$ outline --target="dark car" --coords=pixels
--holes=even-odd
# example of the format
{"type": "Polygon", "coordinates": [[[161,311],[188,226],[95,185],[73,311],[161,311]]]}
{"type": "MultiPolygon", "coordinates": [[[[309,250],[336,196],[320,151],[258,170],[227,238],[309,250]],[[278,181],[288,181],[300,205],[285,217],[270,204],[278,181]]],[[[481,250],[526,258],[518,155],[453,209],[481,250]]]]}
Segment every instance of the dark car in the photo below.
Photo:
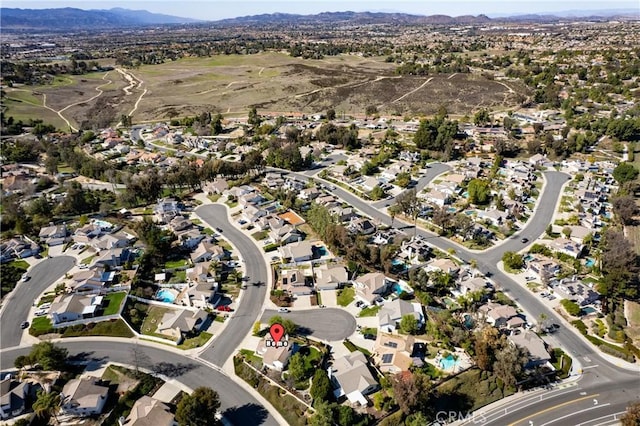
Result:
{"type": "Polygon", "coordinates": [[[25,322],[22,322],[20,326],[22,330],[23,329],[27,329],[25,328],[29,327],[29,322],[27,321],[23,321],[25,322]]]}
{"type": "Polygon", "coordinates": [[[223,230],[221,228],[217,227],[216,230],[218,233],[223,233],[223,230]]]}
{"type": "Polygon", "coordinates": [[[527,243],[529,241],[528,238],[522,238],[521,241],[523,243],[527,243]]]}
{"type": "Polygon", "coordinates": [[[376,340],[376,335],[372,334],[364,334],[364,339],[371,340],[376,340]]]}

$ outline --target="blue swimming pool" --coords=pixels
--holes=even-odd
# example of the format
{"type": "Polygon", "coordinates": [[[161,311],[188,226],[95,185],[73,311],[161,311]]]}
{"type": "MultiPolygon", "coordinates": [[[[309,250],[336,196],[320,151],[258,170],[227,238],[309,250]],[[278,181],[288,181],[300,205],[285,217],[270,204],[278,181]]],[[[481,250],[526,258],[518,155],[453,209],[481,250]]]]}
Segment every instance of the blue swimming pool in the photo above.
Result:
{"type": "Polygon", "coordinates": [[[453,355],[449,354],[447,357],[440,359],[439,364],[440,368],[444,370],[453,370],[457,365],[458,367],[459,361],[455,359],[453,355]]]}
{"type": "Polygon", "coordinates": [[[588,306],[583,308],[582,307],[582,312],[586,315],[593,314],[597,312],[593,307],[588,306]]]}
{"type": "Polygon", "coordinates": [[[317,252],[319,256],[324,256],[328,254],[326,247],[322,246],[317,246],[316,248],[316,252],[317,252]]]}
{"type": "Polygon", "coordinates": [[[587,258],[585,262],[585,266],[589,267],[593,267],[595,264],[595,259],[589,258],[587,258]]]}
{"type": "Polygon", "coordinates": [[[468,314],[465,314],[464,317],[464,325],[466,329],[472,329],[474,325],[474,322],[472,316],[468,314]]]}
{"type": "Polygon", "coordinates": [[[162,289],[157,292],[156,297],[158,300],[167,303],[173,303],[175,300],[176,296],[175,291],[173,291],[166,289],[162,289]]]}

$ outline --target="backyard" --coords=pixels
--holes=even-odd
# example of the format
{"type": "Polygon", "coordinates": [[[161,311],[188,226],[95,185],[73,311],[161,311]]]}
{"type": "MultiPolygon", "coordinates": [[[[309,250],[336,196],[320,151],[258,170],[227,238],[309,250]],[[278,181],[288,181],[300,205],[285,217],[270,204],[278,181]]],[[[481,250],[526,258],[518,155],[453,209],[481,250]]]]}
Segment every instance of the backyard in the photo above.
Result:
{"type": "Polygon", "coordinates": [[[176,340],[171,336],[167,335],[156,332],[158,326],[162,320],[163,316],[167,313],[172,311],[172,309],[155,306],[149,306],[146,316],[142,324],[141,330],[141,334],[153,336],[169,340],[176,340]]]}

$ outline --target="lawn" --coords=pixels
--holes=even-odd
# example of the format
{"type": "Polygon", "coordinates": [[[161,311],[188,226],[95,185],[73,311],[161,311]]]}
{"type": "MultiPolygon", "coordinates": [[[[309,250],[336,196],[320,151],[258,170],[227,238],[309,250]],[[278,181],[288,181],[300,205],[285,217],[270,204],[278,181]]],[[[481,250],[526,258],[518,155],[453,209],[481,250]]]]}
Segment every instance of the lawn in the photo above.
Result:
{"type": "Polygon", "coordinates": [[[261,368],[262,364],[262,359],[260,356],[256,355],[254,351],[253,350],[245,349],[240,349],[240,354],[255,367],[257,368],[261,368]]]}
{"type": "Polygon", "coordinates": [[[103,315],[106,316],[110,315],[117,314],[121,305],[127,294],[127,292],[117,292],[115,293],[111,293],[105,296],[104,300],[109,303],[105,307],[103,315]]]}
{"type": "Polygon", "coordinates": [[[358,316],[361,317],[369,317],[376,316],[379,311],[381,308],[381,306],[372,306],[362,309],[358,316]]]}
{"type": "Polygon", "coordinates": [[[9,263],[9,264],[16,268],[21,269],[27,270],[30,266],[29,263],[23,260],[15,260],[9,263]]]}
{"type": "Polygon", "coordinates": [[[175,260],[171,260],[166,262],[165,265],[165,269],[171,269],[183,267],[188,265],[188,261],[185,259],[179,259],[175,260]]]}
{"type": "Polygon", "coordinates": [[[121,337],[130,338],[134,336],[134,334],[122,319],[105,321],[83,325],[67,327],[62,334],[62,337],[95,336],[100,336],[121,337]]]}
{"type": "Polygon", "coordinates": [[[42,317],[38,317],[34,318],[31,324],[29,331],[30,334],[36,337],[40,335],[49,333],[54,331],[51,321],[48,317],[44,316],[42,317]]]}
{"type": "Polygon", "coordinates": [[[259,231],[252,234],[252,237],[258,241],[265,239],[268,235],[268,231],[259,231]]]}
{"type": "Polygon", "coordinates": [[[205,345],[213,335],[207,332],[201,332],[198,336],[184,340],[181,344],[176,346],[180,349],[186,350],[201,347],[205,345]]]}
{"type": "Polygon", "coordinates": [[[42,304],[49,303],[53,302],[57,295],[54,293],[45,293],[40,299],[38,303],[38,306],[41,306],[42,304]]]}
{"type": "Polygon", "coordinates": [[[339,290],[338,289],[337,298],[337,303],[341,306],[348,306],[355,298],[355,290],[351,287],[346,287],[346,288],[339,290]]]}
{"type": "Polygon", "coordinates": [[[80,261],[81,264],[85,264],[87,265],[91,263],[93,259],[98,255],[95,254],[90,256],[89,256],[85,258],[80,261]]]}
{"type": "Polygon", "coordinates": [[[186,271],[184,270],[180,270],[172,272],[172,276],[169,281],[170,284],[179,283],[185,283],[186,281],[186,271]]]}
{"type": "Polygon", "coordinates": [[[172,311],[172,309],[165,308],[156,306],[149,306],[148,312],[143,322],[141,329],[142,334],[158,337],[170,340],[175,340],[170,336],[159,333],[156,333],[157,327],[162,320],[163,316],[167,313],[172,311]]]}
{"type": "Polygon", "coordinates": [[[366,349],[358,346],[354,344],[350,341],[346,339],[343,343],[346,348],[351,352],[359,351],[366,355],[366,356],[370,356],[372,354],[366,349]]]}

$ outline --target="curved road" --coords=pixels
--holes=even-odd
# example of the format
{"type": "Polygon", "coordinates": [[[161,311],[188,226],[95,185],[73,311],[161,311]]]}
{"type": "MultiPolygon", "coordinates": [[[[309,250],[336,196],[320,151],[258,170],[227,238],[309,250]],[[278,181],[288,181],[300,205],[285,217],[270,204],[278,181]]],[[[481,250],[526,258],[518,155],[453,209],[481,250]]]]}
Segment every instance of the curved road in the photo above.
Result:
{"type": "MultiPolygon", "coordinates": [[[[158,347],[152,347],[145,345],[134,346],[130,343],[113,341],[102,341],[82,339],[67,339],[56,344],[68,348],[71,356],[78,355],[83,359],[99,364],[109,362],[113,362],[134,365],[138,359],[138,367],[149,369],[157,373],[184,383],[188,383],[191,388],[202,386],[211,387],[217,390],[220,398],[221,406],[221,411],[225,418],[235,425],[254,425],[259,424],[277,426],[277,422],[259,402],[227,376],[218,372],[195,359],[158,347]]],[[[13,361],[17,356],[28,354],[30,347],[5,350],[0,358],[0,370],[5,371],[13,370],[13,361]]]]}
{"type": "Polygon", "coordinates": [[[329,341],[337,341],[345,339],[354,333],[356,329],[356,320],[351,314],[341,309],[330,308],[299,311],[293,310],[288,313],[279,313],[275,310],[266,310],[261,318],[261,322],[268,322],[271,317],[276,316],[280,316],[285,319],[289,319],[298,325],[300,334],[308,335],[320,340],[329,341]]]}
{"type": "Polygon", "coordinates": [[[67,256],[60,256],[53,258],[49,258],[42,261],[28,270],[29,280],[25,282],[18,282],[16,287],[4,302],[0,315],[0,348],[6,348],[13,347],[19,345],[23,334],[20,324],[28,319],[28,315],[34,300],[38,299],[45,290],[75,265],[75,258],[67,256]]]}

